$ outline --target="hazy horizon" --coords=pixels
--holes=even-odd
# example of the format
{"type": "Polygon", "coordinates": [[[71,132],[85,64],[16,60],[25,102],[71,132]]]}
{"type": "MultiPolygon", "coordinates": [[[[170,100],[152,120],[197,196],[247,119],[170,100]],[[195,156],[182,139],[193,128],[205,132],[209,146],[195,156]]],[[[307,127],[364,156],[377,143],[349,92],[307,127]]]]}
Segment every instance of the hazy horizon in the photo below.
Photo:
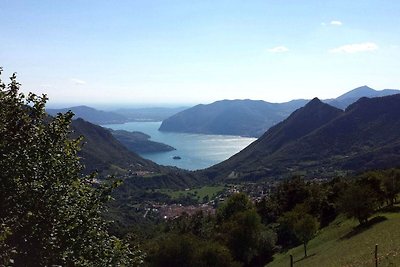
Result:
{"type": "Polygon", "coordinates": [[[205,1],[117,1],[47,1],[4,1],[1,8],[2,22],[0,30],[0,64],[7,76],[16,71],[24,92],[47,93],[52,104],[63,103],[80,103],[88,105],[103,105],[107,103],[151,105],[181,105],[213,102],[224,99],[251,99],[272,102],[286,102],[294,99],[333,98],[362,85],[367,85],[375,89],[400,88],[400,77],[397,72],[400,66],[400,2],[371,0],[355,1],[294,1],[265,1],[257,0],[246,2],[237,0],[205,1]]]}
{"type": "Polygon", "coordinates": [[[66,108],[80,106],[88,106],[97,109],[105,110],[130,109],[156,108],[186,108],[194,106],[202,103],[143,103],[122,103],[106,102],[102,103],[68,102],[53,102],[49,101],[46,106],[48,108],[53,109],[66,108]]]}
{"type": "MultiPolygon", "coordinates": [[[[230,100],[250,100],[257,101],[262,100],[271,103],[282,103],[299,100],[310,100],[316,97],[321,100],[325,100],[334,99],[342,95],[338,95],[331,98],[322,99],[321,97],[315,96],[308,99],[305,98],[291,99],[287,101],[283,101],[271,102],[266,100],[258,99],[251,99],[247,98],[239,99],[220,99],[213,101],[193,103],[189,103],[159,102],[144,102],[140,103],[136,102],[104,102],[100,103],[96,102],[87,103],[83,102],[54,102],[50,100],[47,104],[47,108],[57,109],[62,108],[66,108],[80,106],[87,106],[98,109],[106,110],[129,109],[134,109],[157,108],[189,108],[200,104],[204,104],[204,105],[213,103],[217,101],[230,100]]],[[[400,90],[396,88],[391,88],[379,89],[371,88],[377,91],[383,91],[381,90],[391,89],[400,90]]],[[[359,88],[357,87],[343,93],[345,94],[352,90],[359,88]]]]}

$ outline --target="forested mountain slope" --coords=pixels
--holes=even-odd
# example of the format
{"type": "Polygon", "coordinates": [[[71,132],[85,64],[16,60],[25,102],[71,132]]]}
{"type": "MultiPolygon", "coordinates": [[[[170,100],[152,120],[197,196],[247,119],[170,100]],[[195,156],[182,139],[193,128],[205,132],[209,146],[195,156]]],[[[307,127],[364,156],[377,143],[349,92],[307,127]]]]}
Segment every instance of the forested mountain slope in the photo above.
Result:
{"type": "Polygon", "coordinates": [[[115,174],[116,177],[124,179],[124,183],[119,189],[120,191],[129,192],[136,189],[153,188],[162,188],[166,187],[173,188],[184,188],[195,185],[207,183],[208,179],[203,177],[193,175],[193,173],[188,171],[179,169],[174,167],[162,166],[141,157],[135,153],[130,151],[125,147],[106,129],[100,126],[85,121],[81,119],[72,120],[72,128],[73,132],[72,137],[84,136],[82,149],[79,153],[85,166],[84,173],[90,173],[97,170],[101,179],[110,174],[115,174]]]}
{"type": "Polygon", "coordinates": [[[113,136],[110,132],[102,127],[83,120],[79,118],[80,119],[73,120],[71,125],[74,132],[73,137],[83,136],[83,147],[80,154],[86,167],[86,172],[91,172],[95,170],[109,172],[117,171],[117,173],[122,171],[125,172],[129,170],[136,171],[160,171],[160,167],[156,164],[148,160],[142,158],[136,154],[130,151],[117,140],[113,136]]]}
{"type": "Polygon", "coordinates": [[[374,168],[386,168],[399,166],[400,154],[400,94],[376,98],[363,98],[350,106],[343,112],[318,100],[314,99],[303,108],[299,109],[285,120],[268,131],[254,143],[229,159],[204,171],[203,174],[213,178],[232,178],[255,179],[266,177],[281,177],[288,174],[298,173],[310,176],[324,176],[344,171],[356,171],[374,168]]]}
{"type": "MultiPolygon", "coordinates": [[[[282,103],[271,103],[259,100],[250,100],[225,100],[219,101],[206,105],[198,105],[180,112],[164,120],[160,128],[161,131],[180,132],[211,134],[235,135],[259,137],[266,132],[269,128],[285,119],[294,111],[299,108],[304,106],[309,100],[300,99],[282,103]]],[[[330,105],[344,110],[351,104],[355,102],[362,97],[377,97],[396,94],[400,92],[399,90],[387,89],[379,91],[366,86],[362,86],[354,89],[336,98],[323,100],[321,101],[330,105]]]]}
{"type": "Polygon", "coordinates": [[[259,100],[224,100],[205,105],[198,105],[194,107],[178,113],[163,121],[160,127],[160,131],[187,132],[210,134],[237,135],[246,136],[261,136],[267,129],[285,118],[296,109],[304,105],[308,101],[304,100],[296,100],[285,103],[270,103],[259,100]]]}

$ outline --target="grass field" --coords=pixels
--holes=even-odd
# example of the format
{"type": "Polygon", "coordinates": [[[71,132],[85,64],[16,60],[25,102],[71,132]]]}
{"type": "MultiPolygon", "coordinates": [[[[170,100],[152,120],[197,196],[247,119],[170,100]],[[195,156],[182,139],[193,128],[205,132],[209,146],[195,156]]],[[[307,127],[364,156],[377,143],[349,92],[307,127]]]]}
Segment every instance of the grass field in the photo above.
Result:
{"type": "Polygon", "coordinates": [[[191,196],[196,199],[200,201],[205,197],[208,196],[210,200],[212,199],[220,192],[224,189],[224,186],[223,186],[217,185],[219,186],[204,186],[199,188],[195,188],[188,190],[180,190],[176,191],[172,190],[160,190],[160,192],[165,193],[172,197],[173,198],[178,198],[182,196],[191,196]]]}
{"type": "Polygon", "coordinates": [[[398,212],[384,212],[376,214],[373,218],[370,226],[365,228],[354,228],[359,224],[356,221],[339,218],[329,226],[321,230],[314,239],[309,242],[307,249],[309,257],[304,259],[304,251],[302,246],[294,248],[283,254],[279,254],[274,257],[274,261],[266,266],[271,267],[290,266],[290,255],[294,256],[294,266],[326,267],[341,266],[352,267],[371,266],[375,266],[374,254],[375,244],[378,244],[378,258],[379,267],[394,266],[400,266],[400,213],[398,212]]]}

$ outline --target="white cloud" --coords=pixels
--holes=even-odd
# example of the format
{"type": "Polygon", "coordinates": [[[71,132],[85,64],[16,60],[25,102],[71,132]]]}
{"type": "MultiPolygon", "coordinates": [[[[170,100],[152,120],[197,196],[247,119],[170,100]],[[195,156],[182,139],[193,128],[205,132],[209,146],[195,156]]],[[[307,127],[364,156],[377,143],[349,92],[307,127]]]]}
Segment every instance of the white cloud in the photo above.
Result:
{"type": "Polygon", "coordinates": [[[379,48],[377,44],[370,42],[364,42],[366,43],[350,44],[345,45],[329,50],[329,52],[334,53],[348,53],[367,52],[374,51],[378,49],[379,48]]]}
{"type": "Polygon", "coordinates": [[[289,49],[287,47],[283,46],[279,46],[272,48],[268,49],[269,52],[274,53],[283,53],[289,51],[289,49]]]}
{"type": "Polygon", "coordinates": [[[344,24],[342,22],[337,20],[334,20],[330,22],[330,25],[337,26],[341,26],[344,24]]]}
{"type": "Polygon", "coordinates": [[[87,83],[84,81],[79,79],[73,78],[72,77],[71,82],[74,83],[76,85],[84,85],[87,83]]]}

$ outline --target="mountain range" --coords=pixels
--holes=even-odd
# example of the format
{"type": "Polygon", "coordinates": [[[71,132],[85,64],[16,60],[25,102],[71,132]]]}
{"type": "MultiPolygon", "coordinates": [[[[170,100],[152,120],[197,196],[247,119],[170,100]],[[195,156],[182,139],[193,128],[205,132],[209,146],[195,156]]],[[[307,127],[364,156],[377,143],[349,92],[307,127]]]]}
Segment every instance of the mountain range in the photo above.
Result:
{"type": "MultiPolygon", "coordinates": [[[[128,122],[137,118],[155,118],[159,117],[161,112],[168,114],[168,111],[172,112],[177,112],[182,109],[166,108],[157,108],[135,109],[126,109],[124,112],[120,111],[122,113],[127,112],[131,117],[114,112],[98,110],[94,108],[86,106],[75,106],[75,107],[56,109],[47,109],[46,111],[50,116],[55,116],[59,113],[64,113],[68,111],[72,111],[75,114],[73,118],[82,119],[79,121],[74,120],[73,125],[79,125],[83,128],[83,120],[97,125],[110,124],[116,124],[128,122]],[[140,113],[128,113],[131,112],[136,112],[136,111],[140,113]]],[[[169,151],[174,150],[174,148],[168,145],[158,142],[150,141],[150,136],[140,132],[130,132],[121,130],[115,131],[108,129],[119,142],[124,146],[133,152],[138,153],[149,153],[169,151]]]]}
{"type": "Polygon", "coordinates": [[[140,121],[161,121],[187,108],[188,107],[179,107],[175,108],[161,107],[137,108],[122,108],[111,111],[106,111],[100,110],[90,107],[83,105],[79,106],[75,106],[66,108],[54,109],[46,109],[46,111],[49,115],[54,116],[60,113],[64,113],[68,111],[72,111],[75,115],[75,118],[81,118],[89,122],[100,125],[111,124],[117,124],[129,122],[140,121]]]}
{"type": "Polygon", "coordinates": [[[59,113],[66,113],[67,111],[71,111],[75,114],[75,118],[81,118],[89,122],[100,125],[100,124],[104,124],[123,123],[128,121],[124,116],[113,112],[98,110],[91,107],[86,106],[82,105],[83,106],[76,106],[67,108],[55,109],[46,109],[47,113],[52,116],[56,116],[59,113]]]}
{"type": "Polygon", "coordinates": [[[117,140],[114,137],[109,131],[102,127],[79,118],[72,121],[71,125],[73,132],[72,137],[77,138],[75,137],[83,136],[82,150],[80,151],[80,155],[86,168],[85,171],[88,173],[92,172],[96,170],[101,174],[107,175],[116,173],[121,174],[125,174],[130,171],[140,171],[159,172],[161,168],[156,164],[151,161],[142,158],[138,155],[130,151],[117,140]]]}
{"type": "Polygon", "coordinates": [[[323,101],[327,103],[344,110],[346,107],[355,102],[360,98],[363,97],[373,98],[374,97],[379,97],[396,94],[400,93],[400,90],[394,89],[375,90],[367,86],[361,86],[363,87],[359,87],[337,97],[338,98],[325,100],[323,101]]]}
{"type": "Polygon", "coordinates": [[[260,136],[270,127],[290,115],[290,113],[307,103],[307,100],[295,100],[284,103],[271,103],[259,100],[248,100],[222,100],[207,105],[201,104],[178,113],[164,120],[159,129],[160,131],[181,132],[208,134],[235,135],[256,137],[260,136]]]}
{"type": "Polygon", "coordinates": [[[243,179],[280,178],[286,175],[299,174],[309,177],[319,177],[336,176],[348,172],[355,172],[370,169],[396,167],[400,166],[400,94],[374,98],[362,98],[348,107],[343,111],[327,104],[315,98],[303,107],[292,113],[288,118],[269,129],[264,135],[240,152],[223,162],[198,173],[213,179],[243,179]]]}
{"type": "Polygon", "coordinates": [[[175,114],[188,108],[189,107],[148,107],[144,108],[122,108],[113,110],[113,112],[123,116],[129,121],[161,121],[175,114]]]}
{"type": "Polygon", "coordinates": [[[119,189],[121,193],[125,191],[128,198],[131,191],[136,189],[153,188],[188,188],[186,187],[207,183],[208,178],[196,176],[191,172],[174,167],[162,166],[141,157],[137,154],[129,150],[123,145],[112,135],[110,131],[102,127],[80,119],[72,120],[71,128],[72,132],[71,137],[75,138],[83,136],[82,144],[82,148],[78,155],[79,155],[84,166],[83,172],[87,174],[96,171],[99,175],[99,179],[104,179],[109,175],[113,175],[124,180],[123,186],[119,189]]]}
{"type": "MultiPolygon", "coordinates": [[[[207,169],[195,172],[190,172],[171,167],[161,166],[143,158],[129,150],[116,139],[111,132],[104,128],[85,121],[81,119],[73,120],[72,127],[74,131],[73,137],[85,136],[83,148],[80,154],[88,172],[98,170],[103,178],[108,174],[121,174],[126,178],[126,182],[130,187],[139,188],[182,187],[227,179],[242,180],[254,180],[266,178],[280,178],[294,174],[300,174],[309,177],[332,177],[347,173],[360,171],[368,169],[396,167],[400,165],[400,94],[382,97],[370,98],[364,97],[347,107],[345,111],[327,104],[316,98],[308,102],[305,106],[298,109],[285,119],[272,127],[258,139],[243,150],[227,160],[207,169]]],[[[299,103],[290,103],[295,105],[299,103]]]]}
{"type": "MultiPolygon", "coordinates": [[[[309,100],[301,99],[283,103],[271,103],[259,100],[225,100],[219,101],[206,105],[198,105],[180,112],[164,120],[160,127],[160,131],[183,132],[209,134],[237,135],[244,136],[260,137],[267,130],[271,127],[289,116],[292,112],[306,104],[309,100]]],[[[400,92],[399,90],[387,89],[380,91],[375,90],[366,86],[362,86],[346,93],[334,99],[328,99],[322,101],[334,106],[343,109],[361,97],[373,97],[396,94],[400,92]]]]}

